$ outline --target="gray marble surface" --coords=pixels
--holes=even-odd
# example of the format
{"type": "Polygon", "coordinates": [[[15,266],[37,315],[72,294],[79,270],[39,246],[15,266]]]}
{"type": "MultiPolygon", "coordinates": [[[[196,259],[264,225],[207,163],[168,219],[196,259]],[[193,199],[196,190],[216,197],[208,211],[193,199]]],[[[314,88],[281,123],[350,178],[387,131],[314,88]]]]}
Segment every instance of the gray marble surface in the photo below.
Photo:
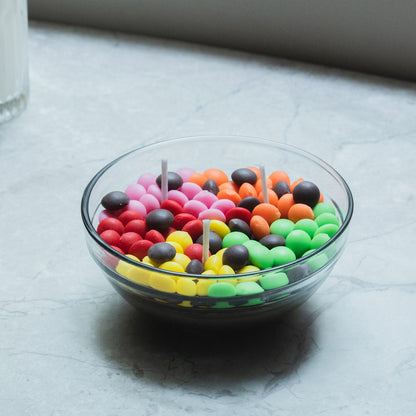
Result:
{"type": "Polygon", "coordinates": [[[1,205],[0,240],[1,292],[0,398],[1,414],[8,415],[221,415],[414,415],[416,411],[416,287],[414,267],[415,236],[416,84],[397,81],[238,52],[120,34],[33,23],[30,29],[30,71],[31,93],[29,107],[19,118],[0,126],[1,205]],[[265,137],[299,146],[316,154],[337,168],[351,186],[356,204],[348,246],[332,274],[309,301],[281,321],[260,330],[197,337],[188,331],[153,323],[134,310],[116,294],[90,258],[85,245],[79,207],[83,187],[100,167],[132,146],[161,139],[202,134],[238,134],[265,137]]]}

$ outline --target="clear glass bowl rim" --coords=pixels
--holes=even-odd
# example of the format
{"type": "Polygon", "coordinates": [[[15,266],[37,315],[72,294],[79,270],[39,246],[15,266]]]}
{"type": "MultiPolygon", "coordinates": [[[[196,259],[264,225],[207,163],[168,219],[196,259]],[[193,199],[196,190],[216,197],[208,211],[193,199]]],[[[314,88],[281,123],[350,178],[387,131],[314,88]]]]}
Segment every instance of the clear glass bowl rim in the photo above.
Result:
{"type": "MultiPolygon", "coordinates": [[[[330,165],[320,158],[313,154],[295,146],[277,142],[267,139],[255,137],[236,135],[200,135],[175,138],[139,145],[120,155],[106,165],[96,173],[87,185],[83,193],[81,201],[81,216],[85,227],[90,237],[100,246],[116,258],[133,266],[141,268],[145,271],[151,271],[172,276],[183,277],[183,273],[154,268],[143,263],[139,263],[120,253],[101,239],[95,229],[90,219],[88,206],[92,190],[103,174],[113,166],[134,153],[147,149],[161,147],[168,144],[180,144],[199,140],[222,141],[226,139],[231,139],[242,142],[262,144],[294,153],[304,157],[317,164],[334,177],[344,190],[348,201],[348,207],[345,218],[336,234],[326,243],[311,253],[292,262],[283,265],[248,273],[243,273],[236,275],[221,275],[221,279],[250,277],[255,275],[282,271],[304,263],[309,259],[316,256],[341,237],[347,228],[351,220],[354,208],[352,192],[343,177],[330,165]]],[[[200,275],[187,273],[186,277],[190,278],[207,279],[218,279],[217,275],[200,275]]],[[[293,285],[300,282],[295,282],[285,286],[286,287],[293,285]]],[[[129,282],[128,278],[124,279],[129,282]]]]}

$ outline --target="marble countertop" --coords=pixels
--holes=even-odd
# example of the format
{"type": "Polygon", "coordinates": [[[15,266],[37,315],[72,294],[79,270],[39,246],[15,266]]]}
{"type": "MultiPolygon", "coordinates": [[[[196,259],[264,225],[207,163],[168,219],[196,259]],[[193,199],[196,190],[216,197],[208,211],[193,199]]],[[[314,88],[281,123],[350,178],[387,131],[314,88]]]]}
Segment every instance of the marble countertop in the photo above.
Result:
{"type": "Polygon", "coordinates": [[[31,97],[28,108],[19,118],[0,126],[1,206],[0,238],[1,304],[0,389],[1,413],[8,416],[113,415],[331,415],[415,415],[416,403],[416,283],[413,263],[416,229],[416,116],[416,84],[244,53],[137,36],[36,23],[31,24],[29,36],[31,97]],[[269,138],[301,147],[316,154],[337,168],[351,186],[356,206],[346,251],[328,279],[302,307],[265,329],[198,337],[187,331],[159,325],[142,316],[117,295],[90,258],[85,245],[79,205],[83,188],[99,168],[132,146],[161,139],[201,134],[238,134],[269,138]]]}

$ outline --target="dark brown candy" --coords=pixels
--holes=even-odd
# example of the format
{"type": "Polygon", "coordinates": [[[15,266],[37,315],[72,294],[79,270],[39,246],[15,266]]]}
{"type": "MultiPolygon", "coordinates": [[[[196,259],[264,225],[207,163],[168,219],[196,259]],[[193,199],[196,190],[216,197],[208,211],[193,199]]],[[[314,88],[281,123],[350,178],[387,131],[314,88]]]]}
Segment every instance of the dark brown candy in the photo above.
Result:
{"type": "Polygon", "coordinates": [[[204,267],[202,263],[199,260],[195,259],[194,259],[189,262],[185,270],[187,272],[185,273],[196,274],[202,274],[204,271],[204,267]]]}
{"type": "Polygon", "coordinates": [[[229,227],[231,231],[238,231],[243,233],[250,237],[251,237],[251,232],[250,227],[246,222],[242,220],[237,218],[232,218],[228,223],[228,227],[229,227]]]}
{"type": "Polygon", "coordinates": [[[123,208],[129,204],[130,200],[128,196],[128,195],[123,192],[119,191],[112,191],[104,196],[101,201],[101,203],[105,209],[109,210],[110,211],[116,211],[123,208]]]}
{"type": "MultiPolygon", "coordinates": [[[[181,176],[175,172],[169,172],[167,173],[168,185],[168,190],[175,190],[181,187],[183,183],[183,180],[181,176]]],[[[161,187],[161,179],[162,175],[160,175],[156,178],[156,182],[160,189],[161,187]]]]}
{"type": "MultiPolygon", "coordinates": [[[[219,251],[222,247],[222,240],[220,236],[215,232],[210,230],[209,235],[209,251],[213,254],[214,254],[219,251]]],[[[196,241],[197,244],[203,244],[203,235],[201,235],[196,241]]]]}
{"type": "Polygon", "coordinates": [[[250,196],[245,198],[244,198],[239,202],[237,206],[240,207],[244,208],[252,212],[255,207],[261,203],[260,199],[250,196]]]}
{"type": "Polygon", "coordinates": [[[146,223],[149,228],[162,232],[168,229],[172,224],[174,220],[174,215],[169,211],[165,209],[156,209],[147,214],[146,219],[146,223]]]}
{"type": "Polygon", "coordinates": [[[278,246],[285,246],[285,238],[279,235],[271,234],[270,234],[260,239],[260,243],[269,249],[271,249],[278,246]]]}
{"type": "Polygon", "coordinates": [[[301,181],[293,190],[293,198],[295,203],[300,203],[308,205],[312,208],[318,203],[320,196],[320,191],[318,187],[314,183],[307,181],[301,181]]]}
{"type": "Polygon", "coordinates": [[[147,254],[149,258],[153,261],[157,263],[161,263],[172,260],[176,256],[176,251],[172,244],[161,242],[152,245],[149,249],[147,254]]]}
{"type": "Polygon", "coordinates": [[[214,194],[215,196],[219,192],[219,188],[216,182],[212,179],[208,179],[204,184],[202,188],[202,189],[210,192],[214,194]]]}
{"type": "Polygon", "coordinates": [[[234,269],[237,270],[245,266],[249,259],[249,251],[244,245],[240,244],[236,244],[229,247],[224,251],[223,256],[223,264],[228,265],[234,269]]]}
{"type": "Polygon", "coordinates": [[[281,181],[276,182],[272,189],[277,195],[279,199],[280,198],[285,194],[291,193],[289,185],[284,181],[280,180],[281,181]]]}
{"type": "Polygon", "coordinates": [[[255,172],[250,169],[246,168],[242,168],[235,170],[231,175],[232,180],[240,187],[243,183],[247,182],[253,185],[257,182],[257,176],[255,172]]]}

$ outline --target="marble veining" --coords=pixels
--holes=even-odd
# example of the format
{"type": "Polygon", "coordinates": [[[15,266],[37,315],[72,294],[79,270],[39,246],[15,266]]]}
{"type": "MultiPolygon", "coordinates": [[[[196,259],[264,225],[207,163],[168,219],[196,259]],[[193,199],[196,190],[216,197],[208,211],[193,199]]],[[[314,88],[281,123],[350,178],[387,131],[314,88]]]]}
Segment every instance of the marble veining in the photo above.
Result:
{"type": "Polygon", "coordinates": [[[0,390],[1,414],[11,416],[112,415],[236,415],[240,416],[287,415],[416,415],[416,332],[413,327],[416,308],[416,284],[413,263],[416,229],[416,167],[416,84],[269,57],[164,40],[31,22],[29,36],[31,98],[27,109],[19,118],[0,126],[1,206],[0,234],[2,287],[0,294],[1,343],[0,348],[0,390]],[[87,254],[79,210],[82,188],[102,165],[133,146],[166,138],[201,134],[237,134],[269,138],[304,148],[335,166],[351,186],[356,206],[346,250],[329,278],[304,305],[278,322],[265,327],[229,333],[200,334],[154,322],[133,309],[116,294],[87,254]]]}

